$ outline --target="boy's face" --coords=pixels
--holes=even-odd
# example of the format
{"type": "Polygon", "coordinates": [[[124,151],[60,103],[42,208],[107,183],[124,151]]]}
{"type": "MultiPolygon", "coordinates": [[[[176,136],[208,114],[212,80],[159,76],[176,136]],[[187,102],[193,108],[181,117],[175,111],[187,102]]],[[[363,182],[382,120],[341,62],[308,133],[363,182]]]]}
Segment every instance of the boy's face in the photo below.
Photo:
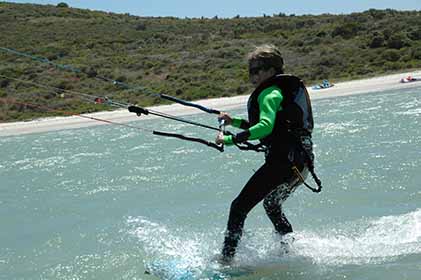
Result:
{"type": "Polygon", "coordinates": [[[267,68],[267,65],[264,65],[262,62],[258,61],[251,61],[249,64],[249,79],[252,84],[256,87],[260,85],[262,82],[271,77],[276,73],[275,69],[273,67],[267,68]]]}

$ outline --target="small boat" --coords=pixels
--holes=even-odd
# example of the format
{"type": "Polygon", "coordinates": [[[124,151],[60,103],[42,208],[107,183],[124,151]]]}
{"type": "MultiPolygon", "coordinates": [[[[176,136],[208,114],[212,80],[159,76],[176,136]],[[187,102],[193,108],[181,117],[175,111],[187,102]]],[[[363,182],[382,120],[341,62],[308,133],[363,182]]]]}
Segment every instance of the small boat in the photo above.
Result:
{"type": "Polygon", "coordinates": [[[400,82],[401,83],[408,83],[412,82],[419,81],[421,80],[420,78],[416,78],[411,76],[407,76],[407,77],[401,79],[400,82]]]}
{"type": "Polygon", "coordinates": [[[316,85],[312,86],[313,87],[311,88],[316,90],[329,88],[334,86],[335,85],[331,83],[327,80],[323,80],[321,84],[316,85]]]}

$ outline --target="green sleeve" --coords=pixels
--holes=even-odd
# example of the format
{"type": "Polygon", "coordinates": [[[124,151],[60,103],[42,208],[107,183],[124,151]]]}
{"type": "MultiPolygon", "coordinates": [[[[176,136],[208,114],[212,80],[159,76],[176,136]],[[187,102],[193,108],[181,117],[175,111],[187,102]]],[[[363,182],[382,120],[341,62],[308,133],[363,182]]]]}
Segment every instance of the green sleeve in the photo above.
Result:
{"type": "Polygon", "coordinates": [[[227,145],[233,145],[234,143],[231,135],[225,135],[224,138],[224,144],[227,145]]]}
{"type": "Polygon", "coordinates": [[[241,124],[244,120],[241,118],[237,117],[233,117],[232,120],[232,126],[238,128],[240,128],[241,124]]]}
{"type": "MultiPolygon", "coordinates": [[[[237,117],[233,117],[232,120],[232,126],[238,128],[240,128],[242,123],[246,121],[241,118],[237,117]]],[[[233,145],[234,143],[231,135],[227,135],[225,136],[224,137],[224,144],[227,145],[233,145]]]]}
{"type": "Polygon", "coordinates": [[[253,126],[249,128],[250,136],[248,140],[252,140],[261,139],[267,136],[272,133],[275,124],[276,116],[278,111],[282,110],[281,105],[283,98],[281,91],[278,87],[273,86],[264,90],[259,96],[258,100],[260,112],[259,118],[259,122],[253,126]]]}
{"type": "MultiPolygon", "coordinates": [[[[232,126],[237,128],[241,128],[242,124],[247,123],[248,123],[247,121],[241,118],[237,117],[233,117],[232,120],[232,126]]],[[[227,135],[229,136],[224,136],[224,144],[229,145],[230,145],[234,144],[233,139],[231,135],[227,135]]]]}
{"type": "MultiPolygon", "coordinates": [[[[253,126],[249,128],[250,135],[247,140],[255,140],[263,138],[269,135],[273,130],[275,124],[276,116],[278,111],[282,110],[281,104],[283,97],[280,89],[276,86],[272,86],[264,90],[259,96],[258,101],[260,113],[259,118],[259,122],[253,126]]],[[[233,144],[233,136],[224,136],[224,144],[229,145],[233,144]]],[[[241,123],[241,119],[238,119],[238,123],[241,123]]],[[[233,127],[234,125],[234,118],[233,120],[233,127]]]]}

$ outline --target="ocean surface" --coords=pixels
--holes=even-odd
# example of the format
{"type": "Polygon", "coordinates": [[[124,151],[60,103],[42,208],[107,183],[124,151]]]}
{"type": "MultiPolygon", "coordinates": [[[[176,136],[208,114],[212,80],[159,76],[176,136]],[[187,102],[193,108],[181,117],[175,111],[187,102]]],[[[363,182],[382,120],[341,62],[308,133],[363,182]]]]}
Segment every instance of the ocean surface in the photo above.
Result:
{"type": "MultiPolygon", "coordinates": [[[[114,125],[104,125],[96,127],[0,138],[0,279],[158,279],[152,275],[144,274],[145,268],[158,261],[180,260],[192,274],[193,279],[206,279],[212,258],[220,251],[230,204],[252,174],[263,162],[263,155],[253,152],[243,152],[229,146],[223,154],[200,144],[152,135],[148,132],[114,125]]],[[[387,280],[420,279],[421,271],[421,88],[314,100],[313,107],[316,123],[313,137],[316,156],[316,170],[325,187],[319,195],[301,186],[285,203],[284,210],[294,229],[294,240],[287,255],[282,249],[262,206],[258,205],[249,215],[236,261],[236,266],[254,268],[246,274],[227,274],[226,279],[383,279],[387,280]]],[[[215,132],[167,120],[157,119],[130,123],[143,128],[182,133],[213,140],[215,132]]],[[[217,126],[215,117],[198,113],[187,118],[217,126]]],[[[244,116],[244,109],[231,112],[244,116]]],[[[166,279],[182,279],[169,275],[166,279]]]]}

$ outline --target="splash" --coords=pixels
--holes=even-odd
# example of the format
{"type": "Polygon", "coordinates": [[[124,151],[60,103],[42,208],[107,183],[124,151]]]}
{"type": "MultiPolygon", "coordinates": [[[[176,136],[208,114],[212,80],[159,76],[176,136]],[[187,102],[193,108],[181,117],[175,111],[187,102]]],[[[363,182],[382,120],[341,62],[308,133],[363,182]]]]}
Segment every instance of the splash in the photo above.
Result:
{"type": "Polygon", "coordinates": [[[205,242],[206,238],[203,234],[199,234],[184,232],[180,230],[171,231],[165,226],[158,223],[152,222],[142,217],[129,217],[127,222],[132,229],[128,232],[136,237],[145,251],[146,258],[144,264],[146,270],[164,279],[200,279],[202,274],[209,266],[210,256],[215,255],[216,242],[205,242]]]}
{"type": "MultiPolygon", "coordinates": [[[[268,266],[277,263],[297,262],[310,265],[333,266],[372,264],[379,264],[394,261],[401,257],[417,254],[421,254],[421,208],[416,211],[401,215],[393,216],[387,216],[368,220],[364,219],[340,225],[320,233],[309,231],[296,232],[289,237],[295,241],[290,243],[286,255],[285,248],[270,228],[265,228],[253,233],[246,232],[238,249],[237,260],[237,265],[241,266],[254,267],[268,266]]],[[[210,259],[220,251],[222,231],[213,230],[202,234],[185,232],[181,230],[171,231],[163,225],[149,221],[145,218],[138,218],[130,217],[127,222],[132,228],[129,232],[135,236],[141,244],[148,259],[181,260],[179,264],[197,271],[208,269],[210,259]]]]}
{"type": "Polygon", "coordinates": [[[158,223],[152,222],[142,217],[129,217],[127,221],[132,228],[129,232],[137,238],[141,244],[146,255],[150,258],[180,258],[186,261],[191,266],[199,267],[207,261],[207,256],[215,251],[216,247],[216,242],[207,242],[211,240],[208,235],[207,239],[204,234],[184,232],[184,231],[180,229],[172,231],[165,226],[158,223]]]}

